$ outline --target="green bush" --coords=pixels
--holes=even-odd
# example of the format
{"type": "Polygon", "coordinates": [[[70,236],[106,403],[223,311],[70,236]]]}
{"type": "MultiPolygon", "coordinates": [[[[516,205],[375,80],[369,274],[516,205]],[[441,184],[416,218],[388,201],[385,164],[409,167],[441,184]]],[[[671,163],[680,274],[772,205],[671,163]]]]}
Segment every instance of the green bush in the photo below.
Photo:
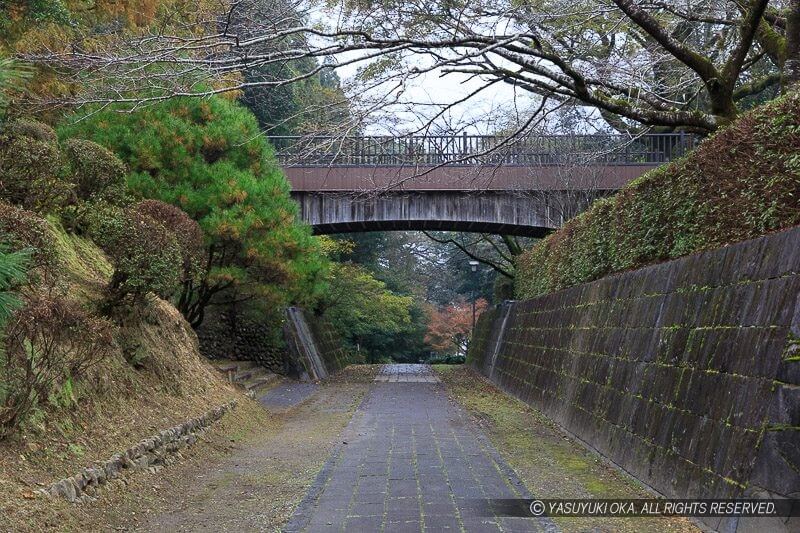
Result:
{"type": "Polygon", "coordinates": [[[289,186],[276,162],[272,149],[261,134],[252,114],[236,103],[216,97],[206,99],[192,98],[174,99],[130,113],[118,113],[111,109],[96,112],[59,128],[61,138],[76,137],[91,139],[116,153],[129,166],[128,184],[132,193],[138,197],[159,200],[178,207],[199,223],[205,235],[209,270],[199,283],[188,285],[177,301],[181,311],[195,328],[202,322],[204,306],[224,290],[257,293],[271,292],[270,301],[281,301],[280,306],[295,302],[311,307],[314,299],[322,289],[325,263],[308,228],[296,222],[297,207],[289,195],[289,186]]]}
{"type": "Polygon", "coordinates": [[[114,154],[104,147],[91,141],[80,139],[66,139],[63,144],[64,153],[70,168],[71,181],[75,184],[74,192],[79,201],[100,200],[119,205],[123,203],[126,195],[125,166],[114,154]]]}
{"type": "Polygon", "coordinates": [[[158,222],[132,208],[124,209],[106,205],[93,210],[89,217],[89,235],[110,257],[114,265],[114,272],[108,287],[109,294],[107,304],[110,309],[121,303],[127,298],[137,301],[150,292],[166,299],[173,294],[181,281],[182,261],[180,247],[174,234],[158,222]]]}
{"type": "Polygon", "coordinates": [[[57,265],[57,260],[54,241],[47,222],[35,213],[7,203],[0,201],[0,242],[14,252],[24,251],[31,256],[31,267],[39,269],[46,273],[52,273],[57,265]]]}
{"type": "Polygon", "coordinates": [[[464,364],[467,358],[463,355],[441,355],[437,354],[430,357],[426,359],[425,364],[464,364]]]}
{"type": "Polygon", "coordinates": [[[528,298],[599,278],[608,274],[721,246],[800,224],[800,93],[795,92],[755,109],[705,141],[687,157],[649,172],[611,197],[595,202],[589,210],[569,221],[559,230],[525,252],[517,261],[516,297],[528,298]]]}
{"type": "Polygon", "coordinates": [[[514,283],[513,279],[502,275],[497,275],[493,284],[493,302],[500,302],[514,298],[514,283]]]}
{"type": "Polygon", "coordinates": [[[8,126],[0,136],[0,198],[32,210],[42,212],[51,211],[64,203],[71,189],[71,184],[62,178],[62,160],[58,145],[51,140],[50,131],[46,125],[29,122],[17,122],[8,126]]]}
{"type": "Polygon", "coordinates": [[[181,251],[182,267],[182,282],[191,282],[202,275],[205,261],[204,235],[198,223],[192,219],[184,212],[175,206],[156,200],[145,200],[132,207],[136,212],[142,215],[147,216],[158,222],[175,235],[181,251]]]}
{"type": "Polygon", "coordinates": [[[14,431],[24,422],[35,406],[45,400],[62,385],[82,376],[91,367],[99,363],[111,353],[113,340],[112,336],[113,326],[106,320],[89,314],[73,301],[59,297],[53,298],[40,295],[29,297],[23,308],[15,312],[8,324],[4,341],[4,349],[0,356],[0,440],[14,431]]]}
{"type": "Polygon", "coordinates": [[[25,119],[18,119],[8,125],[8,130],[11,135],[24,137],[55,145],[59,144],[56,132],[49,126],[43,123],[37,121],[25,119]]]}

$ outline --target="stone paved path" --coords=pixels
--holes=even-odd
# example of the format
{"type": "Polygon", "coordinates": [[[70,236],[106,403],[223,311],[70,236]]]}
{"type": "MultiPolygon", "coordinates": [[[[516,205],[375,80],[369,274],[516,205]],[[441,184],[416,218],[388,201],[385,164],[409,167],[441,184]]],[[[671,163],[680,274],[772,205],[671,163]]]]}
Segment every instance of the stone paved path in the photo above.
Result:
{"type": "Polygon", "coordinates": [[[460,531],[473,532],[522,531],[556,531],[555,526],[547,519],[495,517],[483,517],[477,499],[494,498],[530,498],[524,486],[491,445],[469,421],[465,412],[448,401],[445,391],[429,368],[424,365],[386,365],[343,434],[344,443],[334,452],[304,500],[299,506],[284,531],[326,532],[331,531],[368,532],[460,531]]]}
{"type": "Polygon", "coordinates": [[[402,382],[429,383],[436,383],[440,381],[427,365],[417,364],[394,364],[390,365],[385,365],[382,369],[375,377],[374,381],[379,382],[389,382],[393,383],[402,382]]]}

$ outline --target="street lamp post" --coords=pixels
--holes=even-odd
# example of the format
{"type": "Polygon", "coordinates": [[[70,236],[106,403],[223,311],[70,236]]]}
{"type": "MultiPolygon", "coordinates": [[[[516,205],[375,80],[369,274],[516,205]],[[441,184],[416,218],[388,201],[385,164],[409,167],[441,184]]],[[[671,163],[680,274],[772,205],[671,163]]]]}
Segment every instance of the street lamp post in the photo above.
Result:
{"type": "MultiPolygon", "coordinates": [[[[474,331],[476,323],[476,302],[474,284],[473,284],[471,292],[472,310],[472,329],[471,333],[470,338],[474,335],[474,331]]],[[[479,265],[478,261],[471,260],[469,263],[472,272],[475,273],[479,265]]]]}

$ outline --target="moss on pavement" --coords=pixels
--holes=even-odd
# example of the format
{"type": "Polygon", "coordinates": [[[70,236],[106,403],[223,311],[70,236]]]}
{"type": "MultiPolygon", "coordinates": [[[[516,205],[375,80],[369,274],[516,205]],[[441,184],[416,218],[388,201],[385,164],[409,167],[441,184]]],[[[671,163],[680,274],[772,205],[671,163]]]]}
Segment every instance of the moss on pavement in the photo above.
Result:
{"type": "MultiPolygon", "coordinates": [[[[471,368],[464,365],[434,365],[451,398],[468,409],[486,435],[535,496],[542,498],[647,498],[652,497],[642,485],[609,464],[577,442],[542,414],[518,400],[502,392],[471,368]]],[[[651,532],[699,531],[696,527],[684,518],[554,518],[555,523],[565,531],[613,531],[651,532]]]]}

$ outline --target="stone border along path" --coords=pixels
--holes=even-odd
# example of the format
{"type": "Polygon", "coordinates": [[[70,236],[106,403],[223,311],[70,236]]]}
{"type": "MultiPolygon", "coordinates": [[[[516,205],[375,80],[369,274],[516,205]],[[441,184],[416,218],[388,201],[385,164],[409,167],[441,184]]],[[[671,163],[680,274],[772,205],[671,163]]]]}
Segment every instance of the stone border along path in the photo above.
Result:
{"type": "Polygon", "coordinates": [[[120,476],[125,469],[142,470],[170,464],[173,459],[170,455],[178,453],[182,448],[195,444],[198,435],[228,412],[236,407],[236,399],[228,403],[209,410],[203,415],[162,431],[158,434],[145,439],[124,451],[114,455],[108,460],[83,469],[80,473],[53,483],[47,488],[39,489],[40,493],[49,497],[66,499],[71,502],[79,501],[84,502],[93,500],[101,486],[120,476]]]}
{"type": "Polygon", "coordinates": [[[283,531],[290,532],[379,532],[447,531],[484,532],[559,531],[550,519],[483,516],[476,499],[495,498],[531,498],[524,485],[491,444],[471,422],[465,410],[449,401],[443,387],[428,365],[385,365],[343,433],[343,443],[333,453],[283,531]]]}

